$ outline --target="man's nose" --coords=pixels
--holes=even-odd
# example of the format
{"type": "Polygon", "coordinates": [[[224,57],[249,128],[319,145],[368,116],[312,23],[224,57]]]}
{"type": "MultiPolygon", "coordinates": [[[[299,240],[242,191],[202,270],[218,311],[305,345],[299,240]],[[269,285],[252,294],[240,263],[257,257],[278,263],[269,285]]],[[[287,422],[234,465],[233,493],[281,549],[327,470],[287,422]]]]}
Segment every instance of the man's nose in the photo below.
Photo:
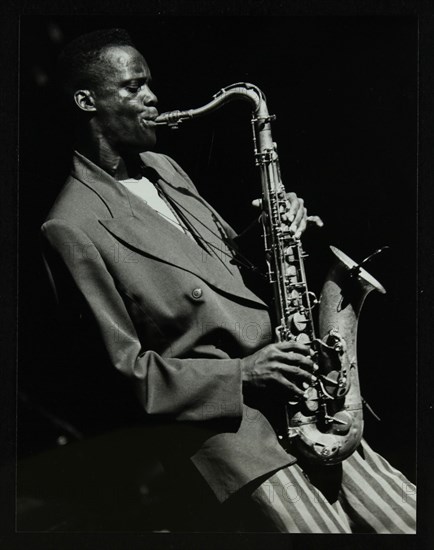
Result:
{"type": "Polygon", "coordinates": [[[155,105],[159,102],[157,97],[147,85],[144,90],[143,99],[144,104],[149,105],[155,105]]]}

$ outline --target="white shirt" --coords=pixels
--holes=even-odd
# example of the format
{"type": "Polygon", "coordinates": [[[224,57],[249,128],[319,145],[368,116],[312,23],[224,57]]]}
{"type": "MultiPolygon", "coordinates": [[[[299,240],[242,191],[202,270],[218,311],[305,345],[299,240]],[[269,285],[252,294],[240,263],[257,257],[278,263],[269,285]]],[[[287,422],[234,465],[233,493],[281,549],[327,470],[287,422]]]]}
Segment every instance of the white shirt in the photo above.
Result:
{"type": "Polygon", "coordinates": [[[124,180],[120,180],[120,183],[126,187],[129,191],[141,199],[163,217],[184,233],[188,233],[185,227],[180,222],[166,202],[162,199],[157,189],[152,182],[145,177],[142,176],[140,180],[129,178],[124,180]]]}

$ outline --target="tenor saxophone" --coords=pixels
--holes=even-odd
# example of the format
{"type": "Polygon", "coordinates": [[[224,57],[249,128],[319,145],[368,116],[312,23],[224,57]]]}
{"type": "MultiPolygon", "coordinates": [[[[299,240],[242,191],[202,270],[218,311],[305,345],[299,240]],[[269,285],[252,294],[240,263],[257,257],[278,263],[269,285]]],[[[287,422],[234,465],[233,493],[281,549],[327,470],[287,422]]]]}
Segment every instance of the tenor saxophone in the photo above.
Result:
{"type": "Polygon", "coordinates": [[[383,286],[361,266],[335,247],[330,247],[334,261],[322,289],[319,300],[308,288],[304,264],[305,255],[300,239],[295,238],[283,216],[288,206],[285,189],[281,177],[276,143],[272,140],[271,123],[276,117],[269,114],[265,96],[259,88],[249,83],[236,83],[220,90],[211,101],[200,108],[163,113],[157,117],[156,124],[177,128],[183,121],[205,115],[236,99],[247,101],[252,105],[252,127],[255,162],[259,168],[262,188],[262,221],[268,278],[273,287],[276,319],[275,333],[277,341],[294,341],[310,344],[317,370],[311,384],[305,389],[303,398],[287,402],[284,407],[283,421],[275,426],[279,440],[287,451],[302,455],[312,462],[335,465],[350,456],[359,444],[363,434],[363,415],[357,361],[357,328],[360,311],[367,295],[373,290],[385,293],[383,286]],[[318,305],[318,336],[316,333],[312,310],[318,305]]]}

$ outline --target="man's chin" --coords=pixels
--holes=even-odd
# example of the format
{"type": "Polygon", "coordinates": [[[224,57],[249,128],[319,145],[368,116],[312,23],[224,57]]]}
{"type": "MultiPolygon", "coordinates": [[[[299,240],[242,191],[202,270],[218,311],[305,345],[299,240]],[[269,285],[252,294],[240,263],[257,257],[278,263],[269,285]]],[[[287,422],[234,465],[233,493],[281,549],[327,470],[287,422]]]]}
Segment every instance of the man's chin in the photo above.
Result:
{"type": "Polygon", "coordinates": [[[144,142],[132,144],[129,146],[131,152],[133,151],[137,153],[140,153],[152,150],[155,148],[157,140],[155,136],[153,139],[149,139],[144,142]]]}

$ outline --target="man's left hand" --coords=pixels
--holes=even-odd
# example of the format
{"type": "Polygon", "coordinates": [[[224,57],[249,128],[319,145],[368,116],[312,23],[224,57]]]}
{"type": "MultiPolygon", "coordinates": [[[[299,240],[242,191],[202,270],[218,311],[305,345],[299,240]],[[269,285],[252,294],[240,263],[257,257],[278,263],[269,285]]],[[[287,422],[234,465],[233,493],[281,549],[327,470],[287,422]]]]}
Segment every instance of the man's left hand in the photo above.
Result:
{"type": "MultiPolygon", "coordinates": [[[[289,230],[294,234],[295,238],[300,238],[303,232],[304,232],[308,225],[315,225],[318,227],[323,227],[324,223],[319,216],[308,216],[306,207],[304,205],[304,200],[300,198],[293,192],[286,193],[287,203],[286,213],[282,214],[282,219],[289,224],[289,230]]],[[[257,199],[252,202],[253,206],[260,207],[261,205],[261,199],[257,199]]]]}

